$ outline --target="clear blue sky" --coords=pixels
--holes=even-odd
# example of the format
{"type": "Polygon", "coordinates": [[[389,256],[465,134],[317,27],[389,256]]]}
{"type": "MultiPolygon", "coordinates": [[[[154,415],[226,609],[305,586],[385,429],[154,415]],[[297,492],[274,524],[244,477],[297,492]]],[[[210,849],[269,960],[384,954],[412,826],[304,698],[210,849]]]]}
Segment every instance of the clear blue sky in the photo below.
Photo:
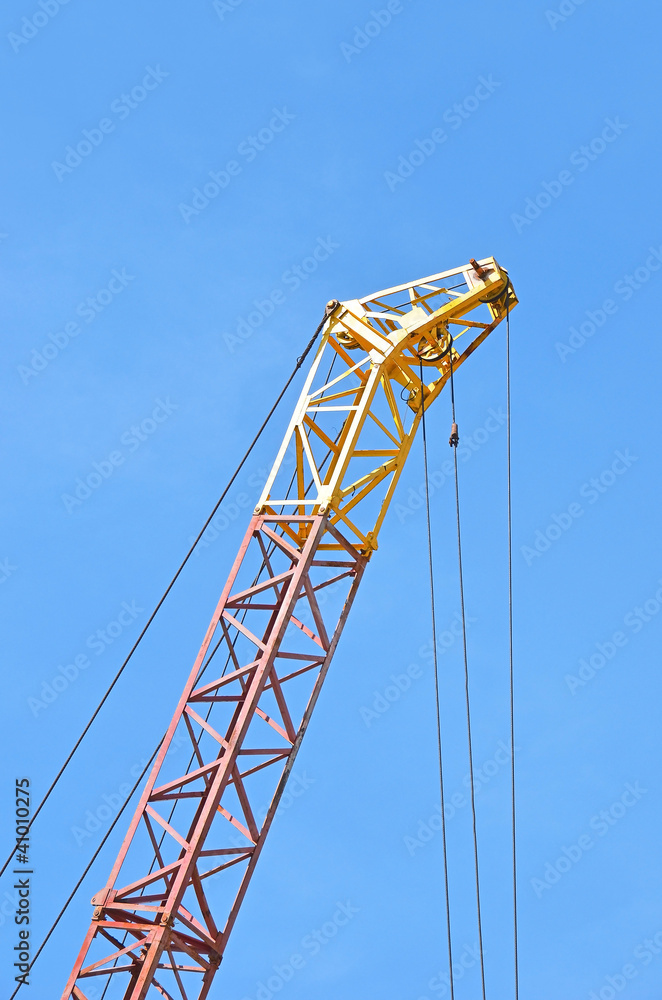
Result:
{"type": "MultiPolygon", "coordinates": [[[[256,0],[180,5],[9,0],[1,13],[0,48],[4,86],[1,233],[3,325],[2,582],[3,649],[1,843],[11,843],[14,778],[29,776],[36,797],[43,793],[227,480],[331,298],[349,298],[493,254],[509,270],[521,302],[512,318],[514,545],[522,998],[655,1000],[662,972],[662,913],[660,727],[661,558],[659,548],[659,299],[662,277],[659,165],[659,6],[619,2],[403,3],[266,3],[256,0]],[[90,663],[46,706],[52,680],[85,655],[90,663]],[[73,491],[98,463],[108,477],[79,503],[73,491]],[[319,267],[303,263],[322,245],[319,267]]],[[[432,1000],[445,996],[441,838],[428,824],[437,804],[432,674],[425,650],[430,633],[420,447],[412,455],[297,764],[299,791],[273,829],[213,993],[231,1000],[271,1000],[258,989],[297,952],[306,962],[276,995],[282,998],[432,1000]],[[359,912],[316,953],[302,942],[347,902],[359,912]],[[412,665],[419,677],[375,719],[389,684],[412,665]]],[[[489,1000],[512,998],[507,745],[507,657],[504,332],[500,329],[471,359],[457,380],[467,601],[477,764],[484,778],[477,798],[489,1000]]],[[[295,397],[291,394],[230,495],[223,530],[196,556],[33,832],[33,931],[39,941],[106,830],[78,833],[151,752],[168,722],[295,397]]],[[[458,1000],[478,998],[465,775],[467,764],[459,699],[460,649],[456,642],[441,659],[449,787],[463,802],[449,826],[456,953],[469,967],[458,985],[458,1000]]],[[[32,997],[58,997],[89,922],[91,893],[102,885],[125,825],[123,820],[33,972],[32,997]]],[[[446,479],[432,497],[440,630],[447,630],[459,608],[451,483],[446,479]]],[[[448,459],[449,401],[442,398],[430,414],[431,469],[448,459]]],[[[8,996],[15,929],[6,917],[0,929],[0,983],[8,996]]]]}

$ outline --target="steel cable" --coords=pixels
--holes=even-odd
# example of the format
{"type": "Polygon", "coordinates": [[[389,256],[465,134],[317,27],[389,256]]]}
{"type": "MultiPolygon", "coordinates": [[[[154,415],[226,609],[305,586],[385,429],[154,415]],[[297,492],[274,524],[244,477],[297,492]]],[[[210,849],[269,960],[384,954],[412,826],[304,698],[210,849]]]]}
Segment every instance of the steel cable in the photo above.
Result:
{"type": "MultiPolygon", "coordinates": [[[[95,853],[78,883],[64,905],[56,921],[33,960],[30,969],[56,927],[58,922],[74,897],[83,880],[98,856],[107,839],[107,834],[95,853]]],[[[222,639],[220,639],[203,665],[199,674],[196,680],[196,684],[199,684],[221,644],[222,639]]],[[[263,559],[260,567],[253,581],[252,587],[257,583],[262,573],[266,566],[266,560],[263,559]]],[[[172,820],[179,801],[175,801],[172,805],[168,819],[169,824],[172,820]]],[[[325,380],[325,383],[329,381],[336,361],[335,354],[325,380]]],[[[129,799],[132,797],[147,769],[146,767],[130,793],[129,799]]],[[[108,978],[101,997],[101,1000],[105,998],[112,979],[108,978]]],[[[221,675],[224,676],[231,658],[231,653],[228,653],[221,675]]],[[[272,554],[276,547],[275,542],[271,542],[266,554],[267,558],[272,554]]],[[[296,475],[296,469],[291,478],[289,486],[285,496],[288,496],[294,482],[296,475]]],[[[149,868],[150,875],[157,860],[156,850],[149,868]]],[[[159,841],[158,850],[162,846],[167,832],[164,830],[159,841]]],[[[186,771],[187,774],[195,756],[195,749],[190,758],[186,771]]],[[[326,455],[320,466],[320,472],[331,453],[330,449],[326,455]]],[[[213,702],[209,707],[206,714],[206,720],[209,719],[213,706],[213,702]]],[[[150,759],[150,763],[154,758],[163,741],[161,741],[150,759]]],[[[243,612],[241,619],[243,622],[248,612],[248,607],[243,612]]],[[[127,938],[127,932],[123,937],[122,944],[125,945],[127,938]]],[[[202,731],[195,744],[198,745],[204,731],[202,731]]],[[[238,635],[230,644],[234,647],[238,635]]],[[[313,420],[317,420],[317,413],[314,414],[313,420]]],[[[302,361],[303,357],[298,360],[302,361]]],[[[124,806],[121,811],[123,812],[124,806]]]]}
{"type": "MultiPolygon", "coordinates": [[[[163,741],[161,740],[118,812],[98,847],[52,925],[30,963],[30,972],[68,907],[93,865],[132,797],[154,760],[163,741]]],[[[23,983],[21,981],[8,1000],[14,1000],[23,983]]]]}
{"type": "MultiPolygon", "coordinates": [[[[313,346],[332,310],[328,306],[324,316],[297,362],[292,372],[235,470],[205,523],[187,552],[185,557],[167,587],[133,646],[103,696],[63,764],[45,794],[27,825],[26,836],[49,798],[125,669],[173,587],[244,465],[289,387],[313,346]]],[[[6,871],[19,845],[15,845],[0,871],[0,877],[6,871]]]]}
{"type": "Polygon", "coordinates": [[[455,406],[452,348],[449,355],[450,363],[450,378],[453,431],[450,442],[453,449],[457,528],[459,579],[462,627],[464,668],[466,712],[471,795],[470,793],[472,819],[476,897],[482,995],[484,1000],[486,996],[480,888],[474,776],[469,681],[463,573],[459,491],[458,478],[457,445],[458,441],[455,406]]]}
{"type": "Polygon", "coordinates": [[[512,506],[511,473],[511,381],[510,358],[510,313],[509,302],[510,280],[506,288],[506,404],[507,416],[506,422],[507,452],[507,511],[508,533],[508,591],[509,613],[509,665],[511,757],[512,848],[513,893],[515,1000],[519,999],[519,963],[518,918],[517,865],[516,813],[515,725],[514,706],[514,665],[513,642],[513,578],[512,555],[512,506]]]}
{"type": "Polygon", "coordinates": [[[436,617],[433,560],[429,495],[429,483],[423,371],[422,362],[419,358],[421,390],[421,414],[427,523],[428,556],[429,568],[434,674],[439,774],[442,828],[442,840],[445,895],[450,992],[451,1000],[454,1000],[454,974],[453,970],[450,901],[448,869],[443,762],[440,708],[439,675],[436,630],[436,617]]]}

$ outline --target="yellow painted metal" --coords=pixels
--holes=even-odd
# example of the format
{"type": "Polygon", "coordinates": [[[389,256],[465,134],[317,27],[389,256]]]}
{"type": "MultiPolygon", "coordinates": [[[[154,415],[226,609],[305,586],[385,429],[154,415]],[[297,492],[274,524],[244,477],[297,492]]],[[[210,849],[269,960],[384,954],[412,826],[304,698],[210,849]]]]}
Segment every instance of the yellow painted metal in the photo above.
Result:
{"type": "Polygon", "coordinates": [[[377,537],[420,422],[422,397],[427,409],[440,393],[450,376],[450,352],[455,372],[518,302],[506,271],[492,257],[336,305],[325,326],[322,338],[279,452],[255,512],[298,514],[330,512],[330,519],[362,553],[369,555],[377,546],[377,537]],[[420,378],[420,363],[424,365],[424,379],[420,378]]]}

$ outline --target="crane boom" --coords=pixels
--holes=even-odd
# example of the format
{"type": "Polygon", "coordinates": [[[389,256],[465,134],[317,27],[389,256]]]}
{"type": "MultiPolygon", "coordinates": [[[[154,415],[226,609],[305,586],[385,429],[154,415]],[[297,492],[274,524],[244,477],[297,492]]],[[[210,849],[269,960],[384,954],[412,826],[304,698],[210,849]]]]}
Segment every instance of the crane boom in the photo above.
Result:
{"type": "Polygon", "coordinates": [[[436,399],[450,376],[451,361],[455,371],[518,302],[506,273],[492,257],[354,300],[329,303],[321,341],[280,448],[105,887],[93,896],[93,918],[61,1000],[90,1000],[90,984],[107,986],[107,1000],[142,1000],[146,997],[193,1000],[207,997],[285,787],[332,658],[414,438],[423,411],[436,399]]]}

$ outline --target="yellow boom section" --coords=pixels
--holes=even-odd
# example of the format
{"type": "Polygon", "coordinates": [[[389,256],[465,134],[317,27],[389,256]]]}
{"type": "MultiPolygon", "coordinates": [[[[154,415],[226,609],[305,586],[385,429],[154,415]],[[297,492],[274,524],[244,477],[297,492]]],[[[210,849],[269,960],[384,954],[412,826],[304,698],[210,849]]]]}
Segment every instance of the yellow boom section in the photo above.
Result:
{"type": "MultiPolygon", "coordinates": [[[[331,512],[330,520],[367,557],[377,546],[377,537],[422,415],[421,398],[427,410],[449,379],[451,358],[454,372],[518,302],[506,272],[492,257],[353,300],[328,305],[330,314],[322,339],[279,452],[255,512],[259,513],[309,514],[331,512]]],[[[287,530],[298,543],[304,541],[291,526],[287,530]]],[[[329,543],[322,548],[341,548],[329,543]]]]}

